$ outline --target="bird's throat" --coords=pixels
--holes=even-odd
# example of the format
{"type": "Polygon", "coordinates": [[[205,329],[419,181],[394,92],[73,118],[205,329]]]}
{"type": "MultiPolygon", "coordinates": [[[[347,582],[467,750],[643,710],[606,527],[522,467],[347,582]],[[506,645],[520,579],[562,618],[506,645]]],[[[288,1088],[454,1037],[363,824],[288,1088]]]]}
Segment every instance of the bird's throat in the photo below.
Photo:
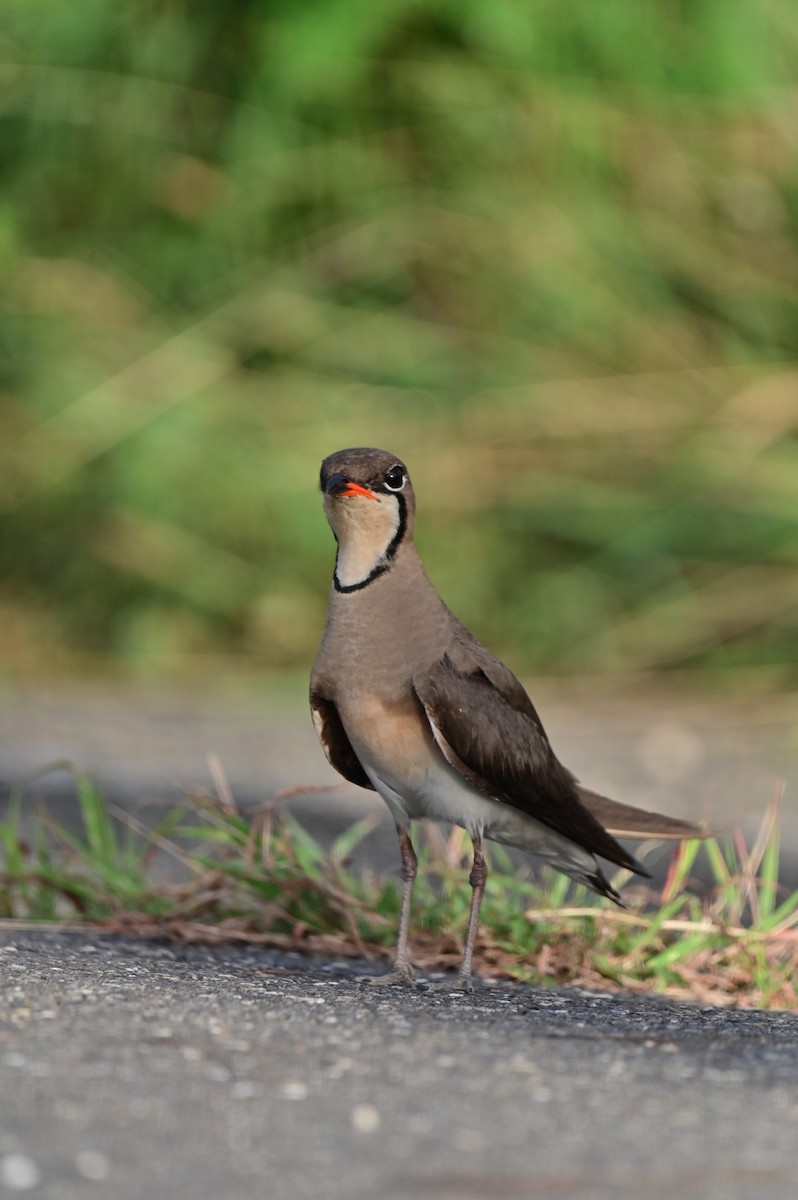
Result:
{"type": "Polygon", "coordinates": [[[367,501],[355,498],[342,500],[340,511],[335,513],[335,523],[331,520],[338,542],[334,584],[339,592],[350,592],[360,590],[389,569],[393,557],[404,535],[406,524],[404,500],[400,497],[388,496],[382,498],[379,505],[370,504],[366,509],[367,501]]]}

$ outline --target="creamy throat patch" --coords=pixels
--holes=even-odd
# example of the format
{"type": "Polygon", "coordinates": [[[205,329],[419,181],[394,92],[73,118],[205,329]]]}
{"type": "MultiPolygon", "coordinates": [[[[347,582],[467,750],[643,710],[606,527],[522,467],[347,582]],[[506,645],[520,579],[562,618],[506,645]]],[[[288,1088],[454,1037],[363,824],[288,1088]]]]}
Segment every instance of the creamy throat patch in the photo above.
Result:
{"type": "Polygon", "coordinates": [[[387,563],[389,550],[400,527],[401,517],[400,504],[395,496],[385,495],[374,499],[356,496],[343,499],[327,514],[338,541],[335,576],[340,588],[352,588],[368,580],[372,574],[387,563]]]}

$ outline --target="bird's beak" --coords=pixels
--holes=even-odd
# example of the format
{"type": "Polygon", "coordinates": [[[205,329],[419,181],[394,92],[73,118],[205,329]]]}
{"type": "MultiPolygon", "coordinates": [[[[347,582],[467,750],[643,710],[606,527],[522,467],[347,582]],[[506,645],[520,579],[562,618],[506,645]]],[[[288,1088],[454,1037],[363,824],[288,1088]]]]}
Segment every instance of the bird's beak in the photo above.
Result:
{"type": "Polygon", "coordinates": [[[334,474],[328,480],[325,487],[325,496],[340,497],[349,497],[361,495],[374,500],[378,500],[378,496],[373,492],[347,479],[342,474],[334,474]]]}

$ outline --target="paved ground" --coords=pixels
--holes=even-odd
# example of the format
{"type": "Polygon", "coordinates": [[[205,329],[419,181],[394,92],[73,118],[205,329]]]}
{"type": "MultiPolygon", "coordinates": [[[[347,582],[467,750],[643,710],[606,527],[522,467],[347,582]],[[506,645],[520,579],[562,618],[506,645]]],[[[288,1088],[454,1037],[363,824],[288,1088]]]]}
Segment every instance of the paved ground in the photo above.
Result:
{"type": "Polygon", "coordinates": [[[605,1197],[708,1200],[794,1200],[798,1170],[798,1019],[784,1014],[730,1013],[662,1002],[500,985],[471,996],[368,989],[353,977],[359,967],[262,952],[182,949],[112,938],[0,932],[1,995],[0,1194],[23,1191],[53,1200],[99,1196],[125,1200],[168,1196],[177,1200],[318,1200],[460,1200],[471,1197],[601,1200],[605,1197]]]}

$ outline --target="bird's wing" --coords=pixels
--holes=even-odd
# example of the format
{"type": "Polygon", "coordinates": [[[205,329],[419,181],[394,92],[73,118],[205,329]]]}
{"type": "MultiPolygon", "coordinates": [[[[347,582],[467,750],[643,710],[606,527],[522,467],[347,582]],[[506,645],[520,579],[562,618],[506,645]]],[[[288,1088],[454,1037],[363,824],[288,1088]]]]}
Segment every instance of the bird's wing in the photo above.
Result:
{"type": "Polygon", "coordinates": [[[585,848],[631,870],[642,871],[641,867],[604,828],[599,819],[579,798],[575,778],[557,761],[538,716],[523,687],[510,671],[460,627],[443,658],[414,677],[414,688],[428,718],[435,739],[450,765],[481,791],[520,810],[585,848]]]}
{"type": "Polygon", "coordinates": [[[651,839],[662,840],[680,840],[696,838],[705,838],[711,836],[711,831],[686,820],[640,809],[621,803],[577,785],[577,792],[582,803],[599,821],[606,830],[614,836],[637,840],[651,839]]]}
{"type": "Polygon", "coordinates": [[[357,756],[347,735],[334,702],[312,690],[310,694],[310,704],[314,724],[328,761],[344,778],[362,787],[374,790],[373,786],[357,756]]]}

